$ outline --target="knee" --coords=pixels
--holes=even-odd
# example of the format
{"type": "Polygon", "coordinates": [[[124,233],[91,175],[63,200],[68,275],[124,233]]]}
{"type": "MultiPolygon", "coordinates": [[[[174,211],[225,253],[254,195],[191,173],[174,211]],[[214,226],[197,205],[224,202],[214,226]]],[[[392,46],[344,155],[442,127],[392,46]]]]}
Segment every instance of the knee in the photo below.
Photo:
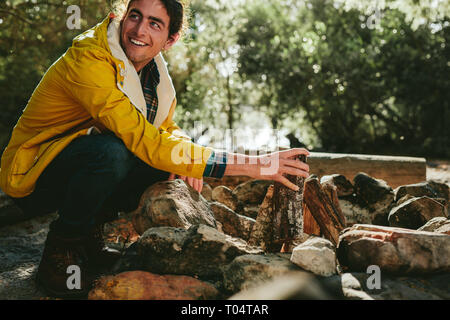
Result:
{"type": "Polygon", "coordinates": [[[102,137],[102,143],[98,145],[97,153],[99,158],[96,167],[115,176],[119,179],[124,178],[129,172],[135,164],[135,158],[133,154],[127,149],[122,140],[114,136],[110,135],[105,135],[107,136],[102,137]]]}

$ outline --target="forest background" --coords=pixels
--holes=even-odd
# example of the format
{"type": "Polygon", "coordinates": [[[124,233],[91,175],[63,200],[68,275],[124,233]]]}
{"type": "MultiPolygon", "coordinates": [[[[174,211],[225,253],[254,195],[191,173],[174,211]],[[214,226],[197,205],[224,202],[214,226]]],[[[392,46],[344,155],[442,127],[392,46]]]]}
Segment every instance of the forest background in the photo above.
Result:
{"type": "MultiPolygon", "coordinates": [[[[365,1],[341,0],[191,0],[190,27],[184,39],[164,54],[177,92],[178,105],[175,120],[196,142],[237,151],[252,148],[269,149],[275,146],[305,146],[313,151],[416,156],[450,159],[450,2],[442,0],[369,0],[365,1]],[[230,145],[223,146],[223,132],[233,132],[234,139],[230,145]]],[[[0,0],[0,151],[8,144],[12,129],[36,86],[51,64],[65,52],[75,36],[102,21],[111,9],[112,1],[89,0],[0,0]],[[73,18],[73,11],[67,11],[71,5],[76,5],[80,14],[79,27],[69,29],[68,19],[73,18]]]]}

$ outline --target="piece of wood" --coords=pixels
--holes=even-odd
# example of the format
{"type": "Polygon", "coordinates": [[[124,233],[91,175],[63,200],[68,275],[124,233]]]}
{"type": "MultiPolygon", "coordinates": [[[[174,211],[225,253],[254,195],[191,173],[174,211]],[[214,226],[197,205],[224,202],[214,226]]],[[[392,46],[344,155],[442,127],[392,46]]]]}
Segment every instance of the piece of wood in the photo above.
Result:
{"type": "Polygon", "coordinates": [[[265,251],[270,253],[273,249],[273,219],[274,221],[273,212],[273,205],[272,201],[273,195],[273,190],[274,186],[270,185],[266,193],[265,197],[261,205],[260,205],[256,221],[252,229],[248,242],[248,244],[261,247],[265,251]]]}
{"type": "Polygon", "coordinates": [[[320,236],[321,232],[320,227],[312,215],[308,207],[308,205],[307,207],[304,201],[303,203],[303,232],[307,234],[312,235],[320,236]]]}
{"type": "Polygon", "coordinates": [[[340,231],[345,228],[345,224],[342,223],[341,215],[335,205],[330,199],[327,192],[323,190],[321,184],[316,176],[311,176],[306,179],[303,194],[305,203],[314,218],[319,225],[322,233],[325,237],[337,245],[340,231]]]}
{"type": "Polygon", "coordinates": [[[345,226],[346,225],[346,221],[345,216],[342,211],[340,207],[337,190],[337,186],[335,186],[331,181],[327,181],[323,183],[321,183],[321,185],[324,191],[327,195],[329,200],[333,205],[333,207],[336,211],[337,215],[337,217],[340,223],[345,226]]]}
{"type": "MultiPolygon", "coordinates": [[[[294,191],[279,182],[274,182],[273,204],[274,226],[273,239],[275,246],[274,251],[291,252],[294,241],[303,235],[303,189],[305,178],[298,176],[286,175],[287,179],[299,187],[299,191],[294,191]]],[[[301,155],[297,158],[306,163],[306,156],[301,155]]]]}

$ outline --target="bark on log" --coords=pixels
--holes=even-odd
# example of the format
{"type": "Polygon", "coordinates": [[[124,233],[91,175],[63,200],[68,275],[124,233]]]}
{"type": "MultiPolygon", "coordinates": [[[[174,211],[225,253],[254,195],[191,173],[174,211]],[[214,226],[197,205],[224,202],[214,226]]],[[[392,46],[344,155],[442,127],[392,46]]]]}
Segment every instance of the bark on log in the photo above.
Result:
{"type": "Polygon", "coordinates": [[[339,221],[341,225],[346,226],[346,223],[345,216],[342,211],[340,207],[337,191],[337,187],[332,183],[328,181],[321,184],[321,185],[324,191],[328,196],[328,198],[333,205],[333,207],[336,211],[335,212],[339,221]]]}
{"type": "Polygon", "coordinates": [[[321,234],[320,226],[318,224],[315,219],[312,215],[308,207],[304,201],[303,203],[303,232],[309,235],[311,235],[320,236],[321,234]]]}
{"type": "Polygon", "coordinates": [[[331,199],[335,196],[329,196],[329,188],[325,187],[326,192],[322,187],[317,177],[315,176],[311,176],[306,179],[304,189],[304,200],[306,205],[314,218],[319,225],[322,233],[328,239],[337,245],[340,231],[345,228],[345,220],[336,201],[331,199]]]}
{"type": "MultiPolygon", "coordinates": [[[[303,177],[289,175],[285,175],[287,179],[299,187],[299,191],[293,191],[282,184],[277,182],[274,183],[273,202],[274,227],[273,238],[274,246],[273,250],[276,252],[291,252],[294,241],[303,238],[303,188],[305,180],[303,177]]],[[[306,163],[306,157],[302,155],[297,158],[306,163]]]]}
{"type": "Polygon", "coordinates": [[[259,209],[257,217],[248,241],[248,244],[261,247],[265,251],[270,253],[273,249],[273,223],[274,219],[273,214],[273,204],[272,200],[274,187],[272,184],[268,189],[265,197],[259,209]]]}

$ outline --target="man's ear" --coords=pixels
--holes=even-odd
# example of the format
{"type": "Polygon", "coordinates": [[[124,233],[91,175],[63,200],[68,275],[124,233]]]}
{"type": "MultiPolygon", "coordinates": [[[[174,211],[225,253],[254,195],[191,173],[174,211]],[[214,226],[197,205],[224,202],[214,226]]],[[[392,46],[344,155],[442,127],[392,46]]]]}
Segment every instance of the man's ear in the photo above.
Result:
{"type": "Polygon", "coordinates": [[[165,46],[164,44],[163,50],[167,50],[171,48],[179,39],[180,37],[180,33],[178,32],[174,34],[170,36],[169,35],[168,41],[167,39],[165,46]]]}

